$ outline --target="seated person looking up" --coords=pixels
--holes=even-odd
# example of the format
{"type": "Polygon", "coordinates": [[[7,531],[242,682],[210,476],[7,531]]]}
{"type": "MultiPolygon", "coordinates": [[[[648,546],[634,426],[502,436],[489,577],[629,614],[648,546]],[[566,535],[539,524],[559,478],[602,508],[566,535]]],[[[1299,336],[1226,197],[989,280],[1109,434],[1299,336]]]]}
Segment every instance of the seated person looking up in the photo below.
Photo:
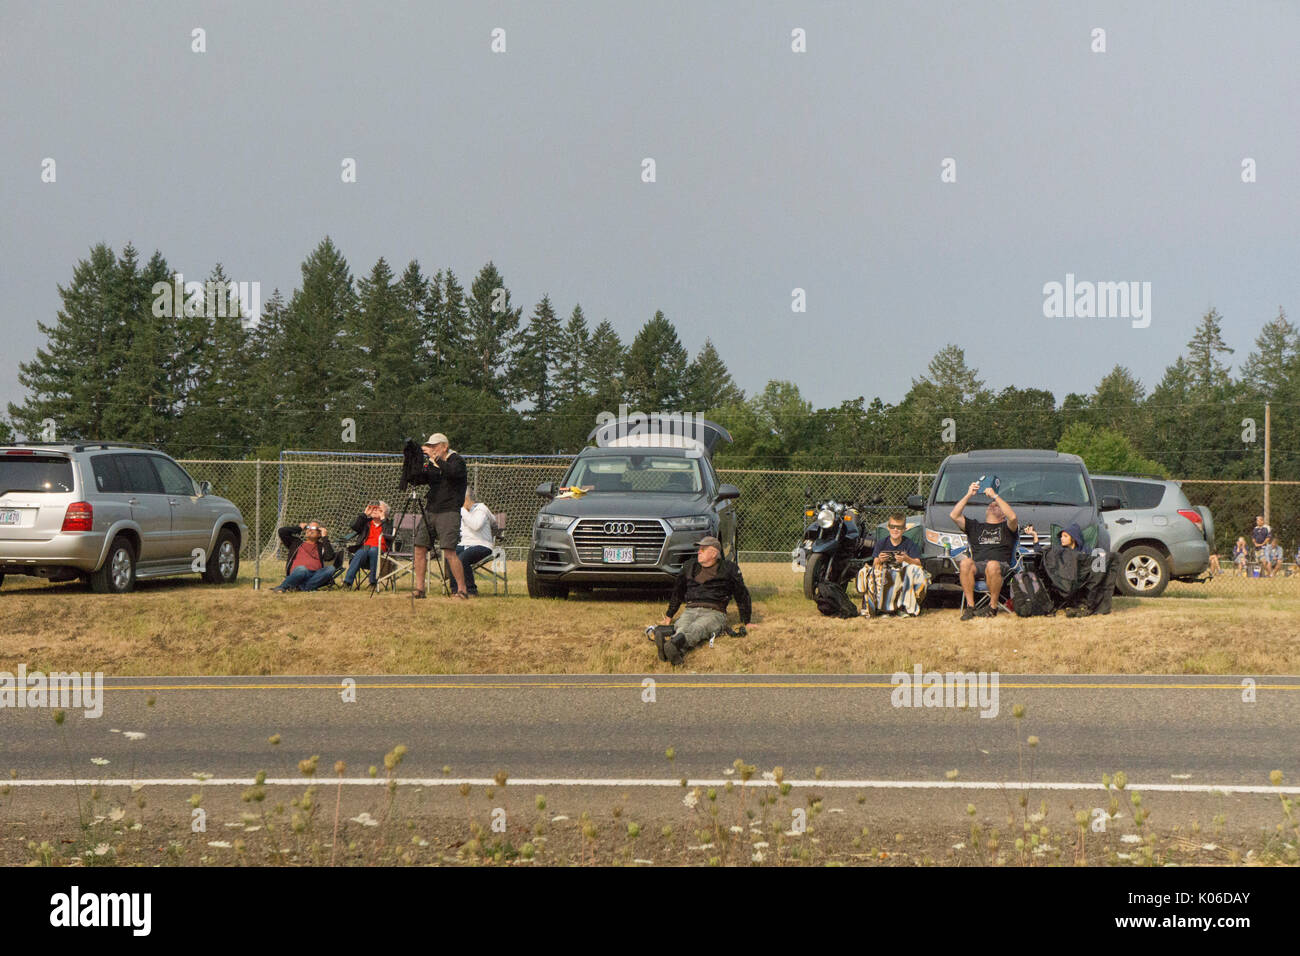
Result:
{"type": "Polygon", "coordinates": [[[659,660],[680,664],[688,650],[714,637],[725,629],[727,605],[734,597],[742,625],[749,625],[752,611],[751,598],[738,565],[722,558],[722,543],[712,535],[699,539],[696,559],[686,562],[677,578],[661,627],[650,629],[650,638],[656,642],[659,660]],[[686,607],[674,626],[672,619],[684,603],[686,607]],[[669,626],[673,628],[672,633],[664,633],[669,626]]]}
{"type": "Polygon", "coordinates": [[[324,526],[314,520],[301,523],[297,526],[286,526],[277,530],[279,538],[289,552],[286,564],[286,578],[273,591],[283,593],[290,590],[313,591],[333,580],[335,553],[324,526]]]}
{"type": "Polygon", "coordinates": [[[357,517],[351,525],[359,543],[355,550],[343,581],[344,587],[351,587],[362,567],[366,567],[369,572],[370,585],[373,589],[377,585],[378,568],[381,555],[390,549],[393,536],[393,527],[389,515],[390,508],[386,502],[376,501],[366,505],[363,513],[357,517]]]}
{"type": "Polygon", "coordinates": [[[995,489],[989,489],[987,495],[990,500],[984,520],[968,519],[963,514],[968,501],[980,490],[980,481],[972,481],[964,497],[954,507],[948,517],[967,535],[968,551],[959,564],[959,576],[966,603],[960,619],[965,621],[977,616],[995,617],[998,607],[997,599],[1014,558],[1018,537],[1018,524],[1015,512],[995,489]],[[981,577],[985,579],[991,600],[988,605],[975,611],[974,581],[981,577]]]}

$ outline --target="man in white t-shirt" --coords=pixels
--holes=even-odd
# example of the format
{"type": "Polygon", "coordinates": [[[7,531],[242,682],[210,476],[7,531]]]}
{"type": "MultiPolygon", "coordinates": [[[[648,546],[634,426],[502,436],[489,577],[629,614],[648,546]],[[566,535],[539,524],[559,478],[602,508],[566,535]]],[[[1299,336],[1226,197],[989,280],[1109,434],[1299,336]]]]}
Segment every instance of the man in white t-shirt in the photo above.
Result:
{"type": "MultiPolygon", "coordinates": [[[[466,589],[469,596],[477,596],[476,580],[469,569],[491,553],[495,547],[491,524],[492,514],[486,505],[473,499],[472,495],[467,489],[460,513],[461,519],[460,542],[455,551],[466,571],[466,589]]],[[[453,595],[456,591],[456,581],[449,577],[453,595]]]]}

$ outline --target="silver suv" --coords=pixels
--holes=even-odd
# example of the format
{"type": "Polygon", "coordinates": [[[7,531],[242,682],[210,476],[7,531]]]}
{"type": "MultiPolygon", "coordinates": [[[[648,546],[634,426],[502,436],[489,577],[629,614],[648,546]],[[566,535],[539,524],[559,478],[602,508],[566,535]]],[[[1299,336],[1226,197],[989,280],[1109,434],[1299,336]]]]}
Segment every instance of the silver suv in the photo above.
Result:
{"type": "Polygon", "coordinates": [[[98,594],[130,592],[136,580],[199,572],[207,583],[228,584],[237,578],[241,545],[248,533],[240,511],[230,500],[213,495],[209,482],[196,483],[175,460],[152,447],[102,442],[77,443],[22,443],[0,447],[0,584],[6,574],[20,574],[60,581],[84,578],[98,594]]]}
{"type": "Polygon", "coordinates": [[[1207,570],[1214,531],[1212,515],[1207,507],[1192,505],[1177,482],[1148,476],[1094,475],[1091,480],[1098,495],[1118,497],[1123,505],[1118,510],[1108,511],[1105,516],[1110,535],[1111,549],[1119,554],[1122,565],[1117,581],[1120,592],[1130,596],[1156,597],[1163,593],[1171,579],[1196,580],[1207,570]]]}

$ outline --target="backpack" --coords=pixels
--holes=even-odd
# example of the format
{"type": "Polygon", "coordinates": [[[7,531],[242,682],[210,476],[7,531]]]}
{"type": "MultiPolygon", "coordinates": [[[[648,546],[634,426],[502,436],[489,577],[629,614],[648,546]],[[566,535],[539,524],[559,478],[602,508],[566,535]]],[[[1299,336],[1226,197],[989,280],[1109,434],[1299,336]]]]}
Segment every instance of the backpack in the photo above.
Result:
{"type": "Polygon", "coordinates": [[[860,612],[855,604],[848,596],[844,588],[834,582],[822,581],[816,585],[816,603],[819,610],[823,615],[839,618],[855,618],[860,616],[860,612]]]}
{"type": "Polygon", "coordinates": [[[1049,615],[1056,613],[1053,602],[1041,578],[1034,571],[1021,571],[1013,576],[1010,587],[1011,597],[1014,612],[1021,617],[1049,615]]]}

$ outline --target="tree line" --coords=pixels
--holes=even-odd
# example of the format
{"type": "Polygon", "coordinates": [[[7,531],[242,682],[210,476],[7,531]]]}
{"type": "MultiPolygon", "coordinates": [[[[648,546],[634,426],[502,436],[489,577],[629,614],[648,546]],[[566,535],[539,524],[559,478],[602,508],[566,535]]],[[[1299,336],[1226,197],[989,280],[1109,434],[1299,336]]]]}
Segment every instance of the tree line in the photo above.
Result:
{"type": "MultiPolygon", "coordinates": [[[[897,404],[863,396],[815,409],[794,382],[773,380],[751,396],[738,387],[712,340],[691,358],[669,318],[657,311],[626,344],[607,318],[593,324],[576,303],[565,319],[546,295],[525,315],[495,263],[487,262],[466,286],[450,267],[429,274],[414,259],[397,273],[383,257],[360,279],[328,236],[302,262],[300,283],[287,298],[277,289],[263,302],[256,323],[237,300],[190,310],[180,301],[160,316],[158,286],[171,283],[174,270],[158,251],[145,261],[129,243],[119,254],[99,243],[73,269],[54,322],[37,322],[46,342],[18,372],[28,396],[0,424],[0,440],[39,438],[52,418],[59,439],[106,439],[158,443],[179,458],[275,458],[283,448],[396,452],[404,440],[437,427],[463,451],[484,454],[566,453],[582,448],[600,410],[698,411],[729,428],[736,441],[717,452],[722,467],[835,470],[933,471],[946,454],[982,447],[1056,448],[1083,453],[1091,468],[1206,478],[1259,478],[1263,469],[1264,401],[1273,402],[1272,477],[1296,479],[1300,431],[1300,335],[1282,310],[1264,325],[1235,376],[1217,310],[1202,315],[1188,344],[1150,391],[1123,365],[1115,365],[1090,393],[1057,396],[1045,389],[986,385],[957,344],[943,346],[897,404]],[[355,443],[345,442],[344,419],[352,421],[355,443]]],[[[219,263],[207,277],[224,289],[229,279],[219,263]]]]}

